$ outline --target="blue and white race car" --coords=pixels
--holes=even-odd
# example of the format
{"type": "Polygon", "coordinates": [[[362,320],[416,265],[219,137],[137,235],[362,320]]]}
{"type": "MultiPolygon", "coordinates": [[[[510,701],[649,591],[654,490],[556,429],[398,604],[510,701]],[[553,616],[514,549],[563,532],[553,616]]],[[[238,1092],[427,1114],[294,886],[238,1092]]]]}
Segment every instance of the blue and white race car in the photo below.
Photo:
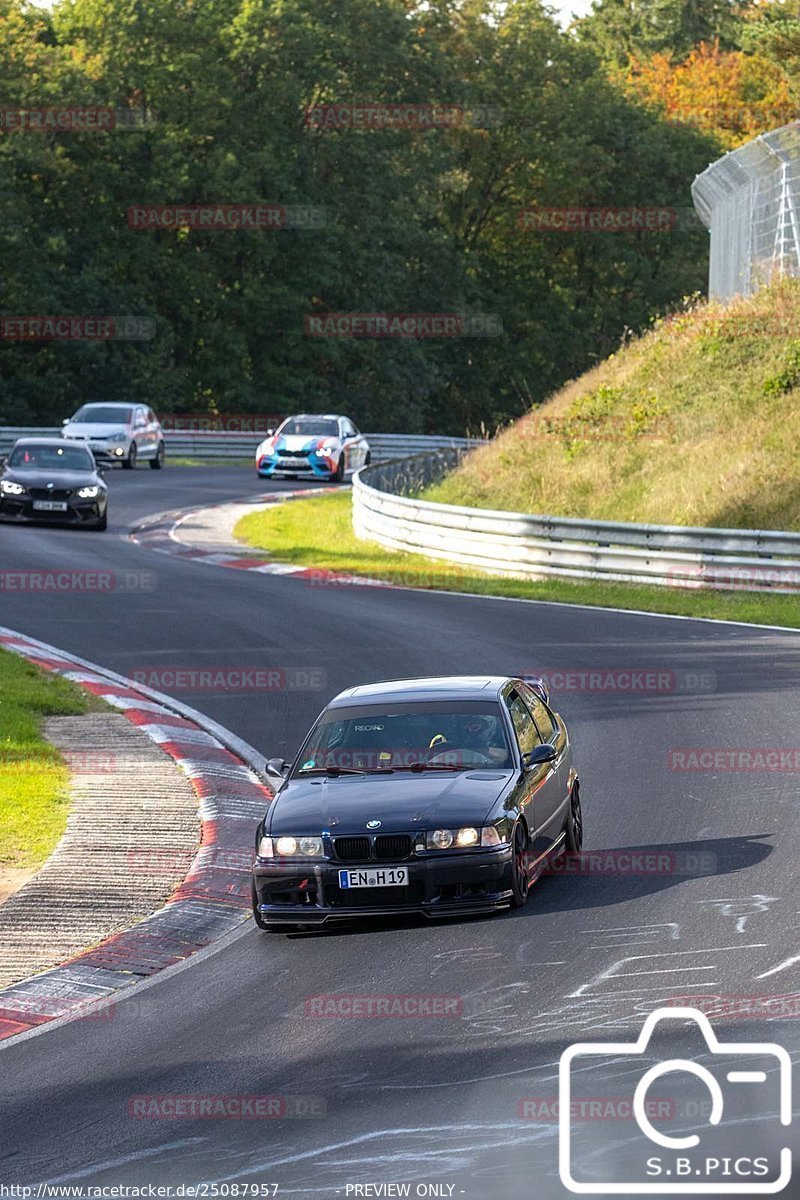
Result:
{"type": "Polygon", "coordinates": [[[302,475],[341,482],[345,476],[370,462],[370,450],[366,439],[357,429],[349,418],[339,415],[302,414],[286,418],[275,432],[270,431],[256,451],[256,466],[259,477],[285,476],[294,477],[302,475]]]}

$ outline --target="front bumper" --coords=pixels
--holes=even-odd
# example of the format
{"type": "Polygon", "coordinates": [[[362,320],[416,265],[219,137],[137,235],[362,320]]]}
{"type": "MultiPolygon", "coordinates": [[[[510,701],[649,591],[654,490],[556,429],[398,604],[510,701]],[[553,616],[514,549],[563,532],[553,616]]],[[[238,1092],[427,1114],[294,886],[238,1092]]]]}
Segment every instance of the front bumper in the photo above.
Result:
{"type": "Polygon", "coordinates": [[[67,438],[64,440],[85,446],[90,449],[96,461],[106,463],[122,463],[128,456],[130,449],[130,442],[110,442],[99,440],[92,440],[80,438],[67,438]]]}
{"type": "Polygon", "coordinates": [[[261,859],[256,860],[253,875],[255,898],[260,915],[270,923],[320,924],[345,918],[420,913],[430,917],[486,912],[507,906],[512,898],[512,852],[510,846],[475,853],[439,854],[390,863],[342,863],[334,862],[294,864],[261,859]],[[337,875],[341,869],[377,868],[402,865],[409,870],[409,884],[404,887],[340,889],[337,875]]]}
{"type": "Polygon", "coordinates": [[[28,496],[3,496],[0,500],[0,519],[14,521],[36,523],[53,523],[79,526],[84,525],[91,525],[100,521],[106,509],[107,501],[106,497],[82,500],[68,499],[66,511],[41,511],[33,508],[33,498],[28,496]]]}
{"type": "Polygon", "coordinates": [[[257,472],[260,477],[267,478],[286,475],[290,476],[303,475],[308,477],[328,480],[332,478],[336,470],[336,465],[328,459],[315,459],[310,457],[300,456],[296,458],[291,458],[276,456],[263,456],[257,463],[257,472]]]}

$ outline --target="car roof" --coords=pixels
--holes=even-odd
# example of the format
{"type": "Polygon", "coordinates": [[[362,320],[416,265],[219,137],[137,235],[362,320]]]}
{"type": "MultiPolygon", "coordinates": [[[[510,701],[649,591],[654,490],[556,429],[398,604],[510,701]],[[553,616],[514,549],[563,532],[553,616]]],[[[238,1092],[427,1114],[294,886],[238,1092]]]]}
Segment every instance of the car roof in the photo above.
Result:
{"type": "Polygon", "coordinates": [[[13,448],[28,446],[50,446],[60,448],[67,447],[76,447],[83,450],[88,448],[73,440],[55,436],[26,436],[15,441],[13,448]]]}
{"type": "Polygon", "coordinates": [[[146,403],[135,401],[93,401],[82,404],[79,409],[95,407],[114,408],[128,408],[138,406],[143,407],[147,407],[146,403]]]}
{"type": "Polygon", "coordinates": [[[329,420],[350,419],[344,417],[340,414],[335,414],[327,413],[323,414],[317,413],[299,413],[288,416],[283,420],[316,419],[325,419],[329,420]]]}
{"type": "Polygon", "coordinates": [[[498,700],[501,689],[508,682],[509,676],[452,676],[428,677],[389,681],[355,686],[341,692],[333,698],[328,707],[339,707],[378,703],[390,699],[395,702],[451,700],[498,700]]]}

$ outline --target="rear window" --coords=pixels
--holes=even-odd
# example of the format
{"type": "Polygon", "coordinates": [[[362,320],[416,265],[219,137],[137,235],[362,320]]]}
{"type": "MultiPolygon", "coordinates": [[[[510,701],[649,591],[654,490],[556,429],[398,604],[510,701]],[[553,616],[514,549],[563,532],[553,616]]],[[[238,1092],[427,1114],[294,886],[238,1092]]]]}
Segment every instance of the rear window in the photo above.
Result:
{"type": "Polygon", "coordinates": [[[71,420],[76,423],[104,423],[125,424],[129,423],[134,407],[125,407],[97,404],[83,406],[71,420]]]}

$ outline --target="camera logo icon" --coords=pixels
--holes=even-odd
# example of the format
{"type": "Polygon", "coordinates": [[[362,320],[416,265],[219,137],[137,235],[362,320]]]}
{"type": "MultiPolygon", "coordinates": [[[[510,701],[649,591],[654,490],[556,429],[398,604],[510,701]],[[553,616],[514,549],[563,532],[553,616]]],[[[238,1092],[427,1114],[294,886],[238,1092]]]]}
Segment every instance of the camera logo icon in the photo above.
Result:
{"type": "Polygon", "coordinates": [[[756,1112],[775,1134],[775,1125],[791,1125],[791,1059],[786,1049],[773,1043],[720,1042],[705,1014],[693,1008],[663,1007],[648,1016],[635,1042],[588,1042],[571,1045],[561,1056],[559,1070],[559,1171],[562,1184],[572,1193],[624,1195],[755,1195],[779,1193],[789,1184],[792,1172],[791,1151],[786,1145],[762,1154],[763,1145],[747,1155],[744,1130],[756,1112]],[[631,1106],[635,1131],[628,1128],[624,1138],[608,1138],[608,1129],[593,1132],[593,1144],[581,1161],[580,1136],[576,1134],[575,1111],[580,1109],[580,1086],[597,1088],[597,1078],[610,1078],[629,1087],[635,1079],[631,1106]],[[693,1035],[693,1040],[704,1042],[700,1062],[689,1056],[660,1058],[650,1043],[658,1026],[661,1033],[693,1035]],[[669,1132],[655,1126],[650,1116],[665,1111],[665,1102],[654,1102],[651,1089],[676,1091],[679,1100],[671,1102],[682,1128],[669,1132]],[[699,1091],[707,1098],[703,1102],[680,1100],[699,1091]],[[693,1132],[692,1117],[699,1117],[700,1132],[693,1132]],[[730,1132],[725,1141],[727,1117],[730,1132]]]}

